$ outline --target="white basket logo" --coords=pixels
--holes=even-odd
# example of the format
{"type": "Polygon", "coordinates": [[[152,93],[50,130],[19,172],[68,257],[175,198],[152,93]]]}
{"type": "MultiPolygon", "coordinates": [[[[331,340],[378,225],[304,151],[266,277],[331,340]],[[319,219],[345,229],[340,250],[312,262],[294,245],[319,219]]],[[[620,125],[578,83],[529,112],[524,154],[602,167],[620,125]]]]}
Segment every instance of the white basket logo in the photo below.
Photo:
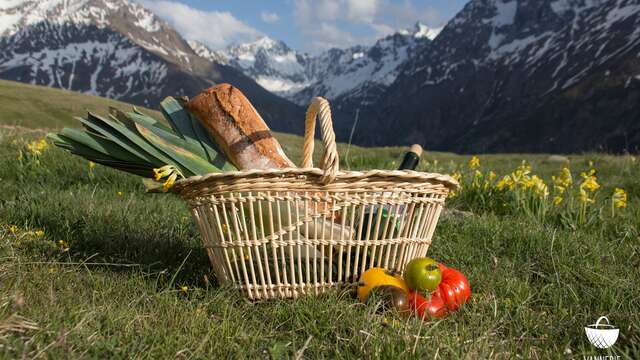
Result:
{"type": "Polygon", "coordinates": [[[619,335],[619,329],[610,324],[609,320],[606,316],[602,316],[598,318],[595,324],[592,324],[585,327],[585,331],[588,339],[592,345],[596,347],[601,349],[605,349],[610,347],[614,345],[619,335]],[[603,319],[606,320],[607,325],[600,323],[603,319]]]}

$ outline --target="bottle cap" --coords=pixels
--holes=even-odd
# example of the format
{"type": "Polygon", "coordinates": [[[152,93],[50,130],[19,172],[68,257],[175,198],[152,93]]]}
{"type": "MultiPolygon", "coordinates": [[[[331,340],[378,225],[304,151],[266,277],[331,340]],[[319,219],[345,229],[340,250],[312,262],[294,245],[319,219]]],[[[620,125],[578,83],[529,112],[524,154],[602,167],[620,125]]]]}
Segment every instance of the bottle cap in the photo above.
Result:
{"type": "Polygon", "coordinates": [[[420,157],[423,151],[423,149],[421,145],[417,144],[413,144],[410,148],[410,152],[416,153],[415,154],[419,157],[420,157]]]}

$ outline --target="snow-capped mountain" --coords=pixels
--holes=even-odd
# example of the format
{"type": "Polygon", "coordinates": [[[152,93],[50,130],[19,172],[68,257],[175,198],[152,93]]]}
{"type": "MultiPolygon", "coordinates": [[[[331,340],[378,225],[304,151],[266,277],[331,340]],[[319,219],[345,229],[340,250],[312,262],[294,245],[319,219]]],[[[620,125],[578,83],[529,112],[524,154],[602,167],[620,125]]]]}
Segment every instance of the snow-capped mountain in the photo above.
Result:
{"type": "Polygon", "coordinates": [[[367,113],[375,131],[364,129],[356,133],[357,142],[368,144],[391,144],[421,142],[432,148],[462,151],[579,151],[598,147],[610,150],[637,149],[640,145],[640,32],[640,4],[634,0],[472,0],[446,26],[434,41],[403,64],[397,79],[380,98],[384,103],[368,109],[367,113]]]}
{"type": "Polygon", "coordinates": [[[399,65],[409,58],[415,49],[436,37],[441,29],[432,29],[418,22],[414,28],[404,30],[379,40],[371,46],[356,46],[345,49],[331,49],[316,56],[312,56],[293,50],[282,42],[267,37],[263,37],[253,42],[231,46],[223,50],[213,51],[198,42],[189,42],[195,52],[208,59],[233,66],[252,78],[266,89],[285,97],[301,105],[306,105],[312,96],[322,96],[332,99],[351,94],[357,95],[370,86],[385,87],[392,83],[397,75],[399,65]]]}
{"type": "Polygon", "coordinates": [[[310,72],[315,80],[312,84],[291,97],[293,101],[300,104],[308,102],[313,96],[323,96],[335,102],[337,108],[342,108],[346,102],[355,107],[365,106],[376,102],[378,94],[382,92],[396,80],[402,64],[420,52],[425,51],[426,47],[438,33],[419,23],[412,29],[399,32],[385,37],[377,41],[371,46],[357,46],[346,49],[331,49],[314,58],[310,66],[310,72]]]}
{"type": "Polygon", "coordinates": [[[205,59],[195,53],[190,46],[171,26],[137,3],[127,0],[5,0],[0,3],[0,67],[0,78],[62,88],[114,98],[154,107],[167,95],[193,95],[217,82],[229,82],[239,87],[254,103],[265,119],[272,120],[270,124],[275,130],[300,129],[299,118],[303,116],[303,110],[291,103],[272,94],[234,68],[205,59]]]}
{"type": "Polygon", "coordinates": [[[291,49],[284,43],[265,36],[253,42],[230,46],[223,50],[213,51],[198,42],[189,42],[196,53],[208,59],[232,66],[249,76],[266,89],[282,96],[287,96],[297,92],[310,84],[309,75],[307,71],[307,65],[309,61],[309,56],[291,49]]]}

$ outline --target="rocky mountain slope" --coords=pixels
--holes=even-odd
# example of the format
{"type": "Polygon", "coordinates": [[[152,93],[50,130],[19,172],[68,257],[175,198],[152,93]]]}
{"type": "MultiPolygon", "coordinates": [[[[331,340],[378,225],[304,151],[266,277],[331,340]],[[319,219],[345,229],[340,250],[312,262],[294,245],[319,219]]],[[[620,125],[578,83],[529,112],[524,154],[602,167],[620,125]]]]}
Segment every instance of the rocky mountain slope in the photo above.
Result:
{"type": "Polygon", "coordinates": [[[372,125],[357,132],[356,142],[363,144],[395,144],[420,142],[431,148],[470,152],[496,151],[527,151],[572,152],[594,149],[614,151],[637,150],[640,145],[640,7],[636,0],[471,0],[426,49],[405,63],[397,79],[381,97],[385,103],[368,108],[365,114],[372,125]]]}
{"type": "Polygon", "coordinates": [[[196,54],[182,37],[166,23],[138,4],[127,0],[9,0],[0,3],[0,46],[3,50],[0,54],[0,78],[85,92],[154,107],[167,95],[194,95],[204,88],[219,82],[229,82],[241,88],[273,128],[277,130],[301,131],[302,108],[267,91],[235,68],[207,60],[196,54]]]}
{"type": "Polygon", "coordinates": [[[196,42],[190,42],[195,52],[208,59],[230,65],[257,81],[260,85],[301,105],[306,105],[312,96],[323,96],[333,100],[342,96],[347,98],[354,97],[370,88],[385,87],[392,83],[398,74],[398,67],[416,52],[421,47],[437,36],[441,29],[432,29],[418,22],[413,28],[404,30],[381,39],[371,46],[356,46],[345,49],[331,49],[315,56],[293,50],[282,42],[266,37],[261,38],[253,42],[231,46],[223,50],[213,51],[196,42]]]}

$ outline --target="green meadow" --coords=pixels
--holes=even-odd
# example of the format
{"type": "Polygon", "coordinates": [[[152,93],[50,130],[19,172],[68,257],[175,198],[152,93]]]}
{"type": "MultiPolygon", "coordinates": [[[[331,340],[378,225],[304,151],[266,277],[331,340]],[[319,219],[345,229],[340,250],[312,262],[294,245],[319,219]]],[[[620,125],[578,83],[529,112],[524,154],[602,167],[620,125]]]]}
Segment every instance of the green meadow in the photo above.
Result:
{"type": "MultiPolygon", "coordinates": [[[[378,303],[360,304],[351,291],[331,291],[320,296],[308,296],[293,300],[249,301],[236,291],[218,286],[201,243],[198,229],[186,205],[176,195],[146,194],[139,178],[100,166],[90,167],[87,161],[38,142],[49,131],[79,124],[72,119],[88,110],[106,114],[109,105],[126,109],[131,105],[65,91],[0,81],[0,310],[0,358],[149,358],[248,358],[299,359],[304,358],[513,359],[561,359],[611,355],[629,360],[640,357],[640,157],[591,153],[551,159],[548,154],[478,154],[479,165],[468,155],[427,152],[418,170],[459,175],[464,188],[449,199],[434,236],[428,255],[468,275],[473,297],[461,310],[442,319],[405,319],[393,312],[380,313],[378,303]],[[605,314],[621,331],[614,347],[602,351],[589,344],[583,328],[605,314]],[[571,171],[571,183],[559,181],[564,167],[571,171]]],[[[404,148],[366,148],[339,144],[341,169],[395,169],[399,164],[404,148]]],[[[302,138],[294,135],[276,134],[293,161],[300,163],[302,138]]],[[[159,118],[158,112],[143,110],[159,118]]]]}

